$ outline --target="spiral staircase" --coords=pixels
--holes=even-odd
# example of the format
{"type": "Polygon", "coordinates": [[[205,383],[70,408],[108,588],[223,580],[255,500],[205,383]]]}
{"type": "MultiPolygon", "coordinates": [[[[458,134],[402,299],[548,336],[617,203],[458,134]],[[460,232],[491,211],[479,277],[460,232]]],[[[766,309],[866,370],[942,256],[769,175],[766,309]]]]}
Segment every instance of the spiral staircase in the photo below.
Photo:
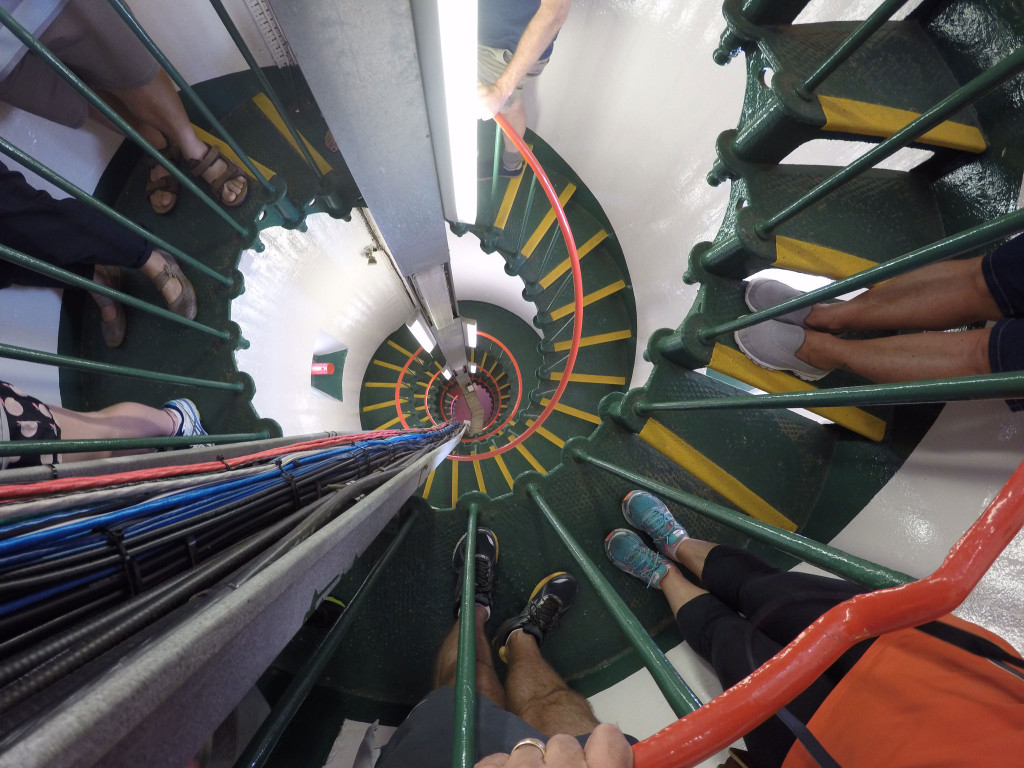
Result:
{"type": "MultiPolygon", "coordinates": [[[[940,412],[940,405],[820,408],[825,424],[788,410],[693,411],[638,415],[636,401],[672,401],[845,386],[864,382],[839,371],[811,386],[789,375],[761,370],[739,353],[729,334],[707,342],[698,331],[744,315],[743,279],[769,266],[837,279],[882,263],[1011,210],[1018,194],[1024,114],[1014,101],[1019,79],[962,111],[914,145],[935,153],[914,168],[869,170],[763,238],[756,225],[815,187],[835,169],[782,161],[807,142],[830,139],[878,142],[984,69],[987,58],[968,44],[978,29],[956,15],[965,4],[986,17],[986,38],[1011,51],[1024,41],[1024,19],[1010,0],[987,3],[926,2],[902,21],[889,22],[808,101],[791,91],[853,29],[852,23],[793,24],[806,2],[727,2],[719,63],[743,50],[747,71],[746,95],[737,128],[721,134],[709,183],[731,183],[729,205],[715,240],[692,248],[685,279],[700,285],[697,301],[680,326],[637,340],[637,313],[627,261],[610,222],[589,187],[540,135],[526,135],[566,210],[579,252],[583,283],[583,339],[566,391],[543,426],[513,450],[476,460],[512,441],[537,420],[564,372],[573,307],[567,248],[529,172],[496,182],[481,168],[477,221],[453,226],[462,237],[478,239],[484,255],[497,252],[535,310],[532,328],[506,309],[481,302],[462,301],[461,314],[477,319],[482,336],[470,359],[486,412],[484,435],[466,437],[408,503],[424,511],[345,640],[270,761],[282,765],[321,765],[344,719],[399,721],[428,688],[434,646],[450,625],[455,581],[447,568],[452,544],[465,528],[465,499],[479,503],[482,524],[494,529],[502,542],[496,620],[516,611],[542,575],[572,566],[564,546],[544,524],[524,487],[536,488],[662,649],[678,645],[678,635],[661,599],[611,567],[600,548],[607,531],[621,524],[618,501],[634,484],[579,461],[580,451],[817,541],[829,542],[893,476],[940,412]],[[655,368],[642,388],[628,391],[638,342],[655,368]]],[[[123,148],[97,190],[133,219],[169,238],[233,281],[228,288],[194,277],[202,322],[231,330],[230,341],[217,341],[128,312],[132,332],[124,348],[108,351],[96,334],[95,307],[68,296],[62,310],[60,351],[99,361],[149,364],[173,359],[175,373],[242,382],[241,393],[199,392],[194,396],[211,431],[280,430],[250,405],[255,384],[235,365],[234,352],[248,344],[230,318],[231,301],[244,290],[238,255],[256,242],[223,230],[197,202],[184,194],[172,219],[154,216],[141,195],[147,172],[134,150],[123,148]]],[[[327,127],[299,73],[269,73],[297,107],[292,114],[332,192],[311,174],[272,106],[249,77],[235,74],[197,86],[268,176],[286,181],[289,199],[309,201],[302,211],[346,218],[363,200],[343,160],[313,149],[327,127]]],[[[403,325],[384,337],[363,376],[358,405],[364,429],[419,428],[458,419],[460,392],[403,325]]],[[[640,657],[613,626],[594,592],[584,589],[570,619],[545,643],[545,655],[576,689],[591,695],[639,669],[640,657]]],[[[61,390],[67,407],[89,410],[127,399],[159,402],[175,395],[175,387],[61,372],[61,390]]],[[[326,631],[311,620],[259,681],[273,701],[326,631]]],[[[677,504],[675,513],[695,536],[743,545],[784,566],[794,560],[677,504]]],[[[253,183],[249,198],[231,217],[255,229],[288,224],[253,183]]],[[[333,589],[332,597],[346,603],[395,532],[390,527],[333,589]]],[[[494,143],[493,124],[480,124],[480,155],[487,157],[494,143]]],[[[156,299],[151,287],[136,280],[127,290],[156,299]]]]}

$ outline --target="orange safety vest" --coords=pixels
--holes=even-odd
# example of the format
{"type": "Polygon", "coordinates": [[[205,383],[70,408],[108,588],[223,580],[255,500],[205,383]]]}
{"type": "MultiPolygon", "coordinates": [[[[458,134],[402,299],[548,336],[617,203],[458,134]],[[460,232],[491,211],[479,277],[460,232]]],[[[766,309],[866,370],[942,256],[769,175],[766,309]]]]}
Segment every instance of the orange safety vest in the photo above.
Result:
{"type": "MultiPolygon", "coordinates": [[[[905,629],[879,637],[830,694],[811,719],[807,727],[843,768],[972,768],[976,766],[1024,765],[1024,680],[983,658],[917,630],[905,629]]],[[[819,768],[798,740],[787,755],[782,768],[819,768]]],[[[947,615],[942,621],[986,638],[1016,656],[1016,652],[1000,638],[975,625],[947,615]]]]}

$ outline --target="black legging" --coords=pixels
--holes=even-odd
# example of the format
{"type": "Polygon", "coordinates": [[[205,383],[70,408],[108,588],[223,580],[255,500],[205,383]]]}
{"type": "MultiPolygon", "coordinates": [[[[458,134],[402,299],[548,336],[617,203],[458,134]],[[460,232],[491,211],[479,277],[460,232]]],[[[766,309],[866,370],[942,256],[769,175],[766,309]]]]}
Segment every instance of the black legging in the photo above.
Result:
{"type": "MultiPolygon", "coordinates": [[[[146,240],[75,199],[56,200],[45,192],[31,187],[20,173],[11,171],[0,162],[0,243],[51,264],[68,270],[88,279],[93,279],[93,265],[98,264],[138,268],[147,260],[152,248],[146,240]]],[[[64,283],[0,259],[0,289],[12,284],[47,287],[65,287],[64,283]]]]}
{"type": "MultiPolygon", "coordinates": [[[[849,582],[821,576],[783,571],[768,565],[744,550],[718,545],[709,553],[703,570],[703,584],[710,594],[701,595],[682,606],[676,616],[677,625],[689,645],[712,665],[724,688],[734,685],[775,654],[824,613],[838,603],[868,590],[849,582]]],[[[787,709],[806,724],[837,683],[861,657],[872,641],[867,639],[851,648],[805,691],[787,705],[787,709]]],[[[795,740],[793,733],[775,716],[745,735],[745,740],[756,768],[779,768],[795,740]]]]}

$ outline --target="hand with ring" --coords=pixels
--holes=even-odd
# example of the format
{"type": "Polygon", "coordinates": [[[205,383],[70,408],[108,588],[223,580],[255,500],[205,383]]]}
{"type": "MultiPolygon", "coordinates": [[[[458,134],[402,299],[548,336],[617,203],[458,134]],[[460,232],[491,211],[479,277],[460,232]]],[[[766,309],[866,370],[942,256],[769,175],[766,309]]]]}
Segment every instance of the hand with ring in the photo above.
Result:
{"type": "Polygon", "coordinates": [[[475,768],[632,768],[633,756],[631,747],[617,727],[603,723],[590,734],[585,747],[581,747],[577,738],[566,734],[557,734],[545,743],[535,738],[527,738],[518,742],[508,755],[501,753],[488,756],[477,763],[475,768]]]}

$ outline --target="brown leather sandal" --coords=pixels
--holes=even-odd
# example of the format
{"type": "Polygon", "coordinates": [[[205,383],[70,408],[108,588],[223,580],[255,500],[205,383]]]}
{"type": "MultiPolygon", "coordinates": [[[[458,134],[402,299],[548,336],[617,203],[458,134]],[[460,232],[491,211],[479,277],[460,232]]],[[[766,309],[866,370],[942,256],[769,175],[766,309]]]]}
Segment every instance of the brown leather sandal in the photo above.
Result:
{"type": "Polygon", "coordinates": [[[163,295],[163,287],[172,279],[177,279],[180,283],[182,290],[178,297],[172,302],[167,302],[170,311],[191,320],[196,318],[197,310],[197,302],[194,288],[189,279],[185,276],[172,255],[160,249],[155,249],[161,256],[166,264],[153,280],[156,289],[163,295]]]}
{"type": "MultiPolygon", "coordinates": [[[[103,320],[101,314],[101,327],[103,339],[107,347],[112,348],[119,347],[123,342],[126,335],[126,315],[123,305],[119,302],[101,294],[89,292],[101,310],[112,305],[115,310],[115,316],[113,320],[103,320]]],[[[122,287],[123,275],[119,267],[96,264],[94,268],[94,281],[101,285],[120,291],[122,287]],[[100,280],[95,279],[97,275],[101,276],[100,280]]]]}
{"type": "MultiPolygon", "coordinates": [[[[152,170],[160,165],[152,158],[147,158],[147,177],[146,194],[155,213],[162,215],[170,212],[177,204],[180,191],[180,185],[177,179],[168,171],[166,176],[156,179],[152,179],[152,170]],[[154,198],[154,192],[165,191],[172,195],[171,201],[164,205],[158,204],[154,198]]],[[[177,163],[181,157],[179,149],[168,142],[167,146],[159,151],[170,163],[177,163]]]]}
{"type": "Polygon", "coordinates": [[[207,151],[201,160],[188,160],[191,167],[191,175],[198,180],[202,180],[203,174],[220,159],[225,163],[225,170],[213,181],[207,183],[220,202],[227,207],[236,207],[242,204],[247,196],[248,188],[248,180],[241,168],[236,165],[222,155],[218,147],[207,145],[207,151]],[[226,182],[239,178],[243,181],[242,190],[235,200],[229,203],[223,200],[223,192],[226,182]]]}

